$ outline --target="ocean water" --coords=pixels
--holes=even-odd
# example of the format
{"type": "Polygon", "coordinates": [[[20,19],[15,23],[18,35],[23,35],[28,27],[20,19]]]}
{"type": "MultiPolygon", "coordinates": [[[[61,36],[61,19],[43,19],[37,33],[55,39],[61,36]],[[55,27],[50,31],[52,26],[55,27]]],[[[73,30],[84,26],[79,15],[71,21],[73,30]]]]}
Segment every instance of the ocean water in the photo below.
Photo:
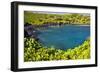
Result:
{"type": "Polygon", "coordinates": [[[48,47],[52,47],[65,50],[69,48],[73,48],[77,46],[82,44],[90,35],[90,26],[81,26],[75,25],[77,26],[73,25],[67,25],[65,26],[55,27],[51,27],[43,29],[39,29],[40,33],[38,36],[39,40],[42,44],[44,46],[48,47]]]}

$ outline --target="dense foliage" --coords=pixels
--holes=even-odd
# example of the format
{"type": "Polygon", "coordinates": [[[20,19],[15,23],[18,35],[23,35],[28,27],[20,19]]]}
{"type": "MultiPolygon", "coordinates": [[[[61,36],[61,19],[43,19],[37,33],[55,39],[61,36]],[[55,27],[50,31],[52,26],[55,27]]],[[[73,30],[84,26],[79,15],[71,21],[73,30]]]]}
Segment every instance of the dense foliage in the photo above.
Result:
{"type": "Polygon", "coordinates": [[[25,62],[36,61],[43,61],[58,60],[67,60],[82,59],[89,59],[90,57],[90,39],[88,39],[85,41],[84,41],[82,45],[79,45],[79,46],[72,49],[62,50],[54,48],[50,47],[52,48],[48,48],[41,45],[41,43],[40,43],[34,39],[32,38],[24,38],[24,46],[25,44],[24,49],[24,60],[25,62]]]}
{"type": "Polygon", "coordinates": [[[25,11],[24,14],[24,19],[25,23],[28,23],[34,25],[42,25],[51,23],[55,24],[53,23],[57,24],[61,23],[59,24],[90,24],[90,18],[89,14],[87,15],[86,15],[79,13],[68,13],[64,14],[66,13],[62,14],[52,14],[48,13],[50,14],[44,13],[46,14],[42,13],[38,13],[34,12],[33,14],[33,12],[29,12],[25,11]]]}

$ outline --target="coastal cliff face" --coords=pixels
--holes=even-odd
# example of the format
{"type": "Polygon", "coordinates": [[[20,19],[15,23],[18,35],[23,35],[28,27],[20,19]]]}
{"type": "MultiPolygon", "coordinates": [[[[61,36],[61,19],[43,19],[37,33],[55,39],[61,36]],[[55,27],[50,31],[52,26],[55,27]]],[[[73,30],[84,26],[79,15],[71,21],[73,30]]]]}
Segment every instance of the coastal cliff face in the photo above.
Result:
{"type": "Polygon", "coordinates": [[[28,37],[37,38],[38,32],[34,26],[32,25],[27,23],[27,24],[24,25],[24,37],[28,37]]]}

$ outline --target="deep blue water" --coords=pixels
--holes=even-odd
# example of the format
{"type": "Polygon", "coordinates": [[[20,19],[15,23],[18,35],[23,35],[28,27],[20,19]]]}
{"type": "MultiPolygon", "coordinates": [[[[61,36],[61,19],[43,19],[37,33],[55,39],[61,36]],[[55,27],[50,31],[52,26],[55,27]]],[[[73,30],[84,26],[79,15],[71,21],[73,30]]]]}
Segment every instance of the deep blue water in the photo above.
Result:
{"type": "Polygon", "coordinates": [[[65,49],[63,50],[70,48],[74,48],[74,47],[79,45],[83,43],[85,39],[86,40],[90,35],[90,26],[81,26],[69,25],[65,25],[67,26],[55,27],[51,27],[43,29],[40,29],[40,34],[38,36],[39,40],[42,44],[43,45],[47,47],[52,47],[61,49],[65,49]]]}

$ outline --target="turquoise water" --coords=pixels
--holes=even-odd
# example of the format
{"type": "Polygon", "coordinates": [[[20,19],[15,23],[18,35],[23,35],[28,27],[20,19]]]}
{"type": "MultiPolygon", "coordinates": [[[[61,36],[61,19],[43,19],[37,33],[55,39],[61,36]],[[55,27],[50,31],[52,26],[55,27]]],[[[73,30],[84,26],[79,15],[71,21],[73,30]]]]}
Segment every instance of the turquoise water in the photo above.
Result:
{"type": "Polygon", "coordinates": [[[55,27],[51,27],[43,29],[40,29],[40,34],[38,36],[39,40],[42,44],[43,45],[47,47],[52,47],[60,49],[65,49],[63,50],[70,48],[74,48],[74,47],[79,45],[83,43],[85,39],[86,40],[90,35],[90,26],[80,26],[76,25],[78,26],[72,25],[65,25],[67,26],[55,27]]]}

